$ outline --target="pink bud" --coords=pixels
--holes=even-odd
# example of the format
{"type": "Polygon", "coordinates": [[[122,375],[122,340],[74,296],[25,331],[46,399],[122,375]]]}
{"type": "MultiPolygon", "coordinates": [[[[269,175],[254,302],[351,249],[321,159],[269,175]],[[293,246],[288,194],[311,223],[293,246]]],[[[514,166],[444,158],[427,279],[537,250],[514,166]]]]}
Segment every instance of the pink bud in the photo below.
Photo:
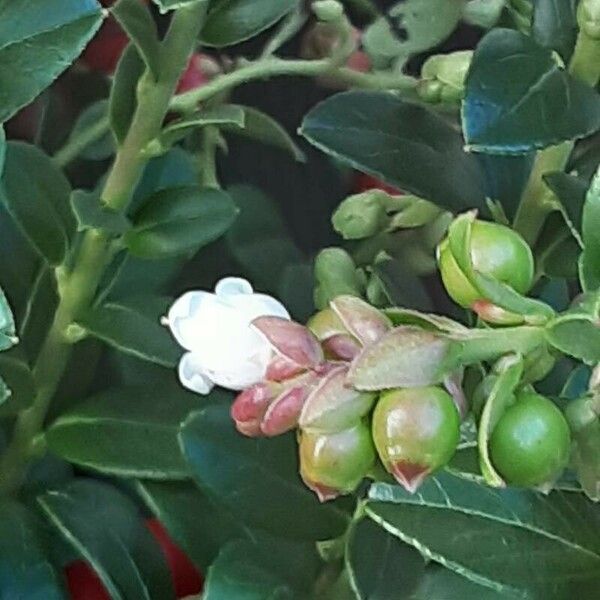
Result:
{"type": "Polygon", "coordinates": [[[306,400],[309,395],[312,388],[308,385],[305,386],[299,385],[285,391],[276,398],[269,406],[263,418],[261,425],[261,430],[263,434],[270,437],[282,434],[293,429],[297,426],[299,417],[306,400]]]}
{"type": "Polygon", "coordinates": [[[515,325],[522,324],[525,320],[523,316],[508,311],[486,300],[481,299],[472,303],[471,308],[481,319],[487,322],[502,325],[515,325]]]}
{"type": "Polygon", "coordinates": [[[282,356],[276,355],[268,366],[266,374],[266,380],[279,382],[287,380],[300,374],[304,369],[295,363],[282,356]]]}
{"type": "Polygon", "coordinates": [[[260,424],[273,398],[275,398],[280,386],[264,383],[259,383],[241,392],[236,398],[231,407],[231,416],[235,422],[238,430],[245,435],[251,437],[255,437],[261,435],[261,429],[260,424]]]}
{"type": "Polygon", "coordinates": [[[391,473],[398,482],[409,492],[414,494],[429,474],[431,471],[427,466],[415,464],[405,461],[392,463],[390,468],[391,473]]]}
{"type": "Polygon", "coordinates": [[[344,361],[352,361],[361,352],[362,348],[360,344],[354,338],[349,335],[341,334],[332,336],[322,342],[323,350],[332,358],[344,361]]]}
{"type": "Polygon", "coordinates": [[[324,358],[322,349],[317,339],[308,328],[292,321],[276,317],[266,316],[255,319],[252,323],[267,339],[279,355],[303,369],[311,369],[323,362],[324,358]]]}
{"type": "Polygon", "coordinates": [[[331,307],[341,320],[348,331],[361,342],[365,346],[373,343],[377,341],[387,332],[392,328],[391,322],[384,314],[367,303],[358,297],[347,295],[343,295],[336,298],[330,303],[331,307]]]}

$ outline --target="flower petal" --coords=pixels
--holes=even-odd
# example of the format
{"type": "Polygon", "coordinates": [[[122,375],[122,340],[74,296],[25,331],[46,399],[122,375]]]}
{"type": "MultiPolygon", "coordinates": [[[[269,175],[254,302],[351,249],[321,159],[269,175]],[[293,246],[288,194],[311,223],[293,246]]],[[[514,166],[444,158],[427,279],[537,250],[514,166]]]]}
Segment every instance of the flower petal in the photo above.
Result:
{"type": "Polygon", "coordinates": [[[248,323],[259,317],[266,316],[270,316],[279,317],[283,319],[289,320],[290,316],[285,307],[276,299],[264,294],[253,294],[249,295],[241,294],[226,297],[227,303],[238,311],[248,323]]]}
{"type": "Polygon", "coordinates": [[[179,378],[183,386],[192,391],[199,394],[208,395],[214,386],[213,382],[203,371],[201,365],[193,353],[187,353],[180,359],[178,370],[179,378]]]}
{"type": "Polygon", "coordinates": [[[228,277],[220,280],[215,287],[215,293],[218,297],[226,299],[232,296],[239,295],[249,295],[253,293],[252,285],[246,280],[242,278],[232,277],[228,277]]]}

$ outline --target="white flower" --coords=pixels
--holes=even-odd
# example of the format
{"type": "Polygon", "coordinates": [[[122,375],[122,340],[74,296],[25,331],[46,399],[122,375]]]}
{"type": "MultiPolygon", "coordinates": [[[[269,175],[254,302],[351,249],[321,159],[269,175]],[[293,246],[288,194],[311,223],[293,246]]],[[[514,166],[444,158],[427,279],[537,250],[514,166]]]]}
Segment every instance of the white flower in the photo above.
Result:
{"type": "Polygon", "coordinates": [[[266,338],[251,325],[253,320],[262,316],[273,316],[290,319],[288,312],[280,302],[267,295],[255,293],[249,282],[239,278],[230,277],[221,280],[215,287],[215,294],[204,291],[190,291],[178,299],[171,308],[166,321],[177,342],[187,351],[179,363],[179,377],[183,386],[200,394],[208,394],[215,385],[234,390],[242,390],[260,381],[265,375],[267,367],[273,356],[273,350],[266,338]]]}

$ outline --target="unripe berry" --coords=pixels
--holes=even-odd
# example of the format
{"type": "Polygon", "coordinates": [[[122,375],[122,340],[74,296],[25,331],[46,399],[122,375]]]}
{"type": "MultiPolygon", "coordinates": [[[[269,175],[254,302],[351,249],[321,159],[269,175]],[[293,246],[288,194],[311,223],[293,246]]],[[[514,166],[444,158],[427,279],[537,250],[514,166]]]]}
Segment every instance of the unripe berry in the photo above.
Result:
{"type": "Polygon", "coordinates": [[[299,450],[300,454],[300,475],[308,487],[314,491],[322,502],[353,491],[365,476],[374,463],[375,453],[369,429],[365,423],[361,422],[353,427],[336,433],[325,433],[313,431],[305,431],[301,433],[299,450]]]}
{"type": "MultiPolygon", "coordinates": [[[[472,225],[469,251],[473,267],[476,271],[508,285],[521,294],[525,294],[532,285],[534,273],[534,263],[531,249],[520,235],[508,227],[494,223],[477,220],[472,225]]],[[[485,299],[461,269],[452,253],[448,240],[444,240],[439,247],[438,259],[441,276],[448,293],[455,302],[465,308],[469,308],[479,300],[485,299]]]]}
{"type": "Polygon", "coordinates": [[[428,475],[446,464],[454,454],[460,438],[460,417],[452,397],[442,389],[435,387],[424,387],[392,390],[382,395],[374,411],[372,427],[374,441],[379,455],[386,469],[410,492],[414,492],[428,475]]]}
{"type": "Polygon", "coordinates": [[[567,465],[569,458],[571,442],[569,427],[565,418],[553,402],[535,392],[523,392],[517,398],[515,402],[502,416],[493,431],[490,441],[491,458],[494,466],[507,483],[519,486],[534,487],[553,482],[567,465]]]}

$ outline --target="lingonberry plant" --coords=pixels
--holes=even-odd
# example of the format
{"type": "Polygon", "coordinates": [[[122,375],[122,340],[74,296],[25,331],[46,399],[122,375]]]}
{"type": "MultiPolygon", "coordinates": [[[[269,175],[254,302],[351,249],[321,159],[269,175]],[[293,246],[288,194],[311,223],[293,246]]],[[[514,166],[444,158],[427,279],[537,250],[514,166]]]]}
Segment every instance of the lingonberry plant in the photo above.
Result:
{"type": "Polygon", "coordinates": [[[600,30],[600,0],[43,0],[0,0],[0,579],[0,598],[159,600],[187,597],[221,600],[282,598],[383,600],[596,599],[600,588],[600,30]]]}

